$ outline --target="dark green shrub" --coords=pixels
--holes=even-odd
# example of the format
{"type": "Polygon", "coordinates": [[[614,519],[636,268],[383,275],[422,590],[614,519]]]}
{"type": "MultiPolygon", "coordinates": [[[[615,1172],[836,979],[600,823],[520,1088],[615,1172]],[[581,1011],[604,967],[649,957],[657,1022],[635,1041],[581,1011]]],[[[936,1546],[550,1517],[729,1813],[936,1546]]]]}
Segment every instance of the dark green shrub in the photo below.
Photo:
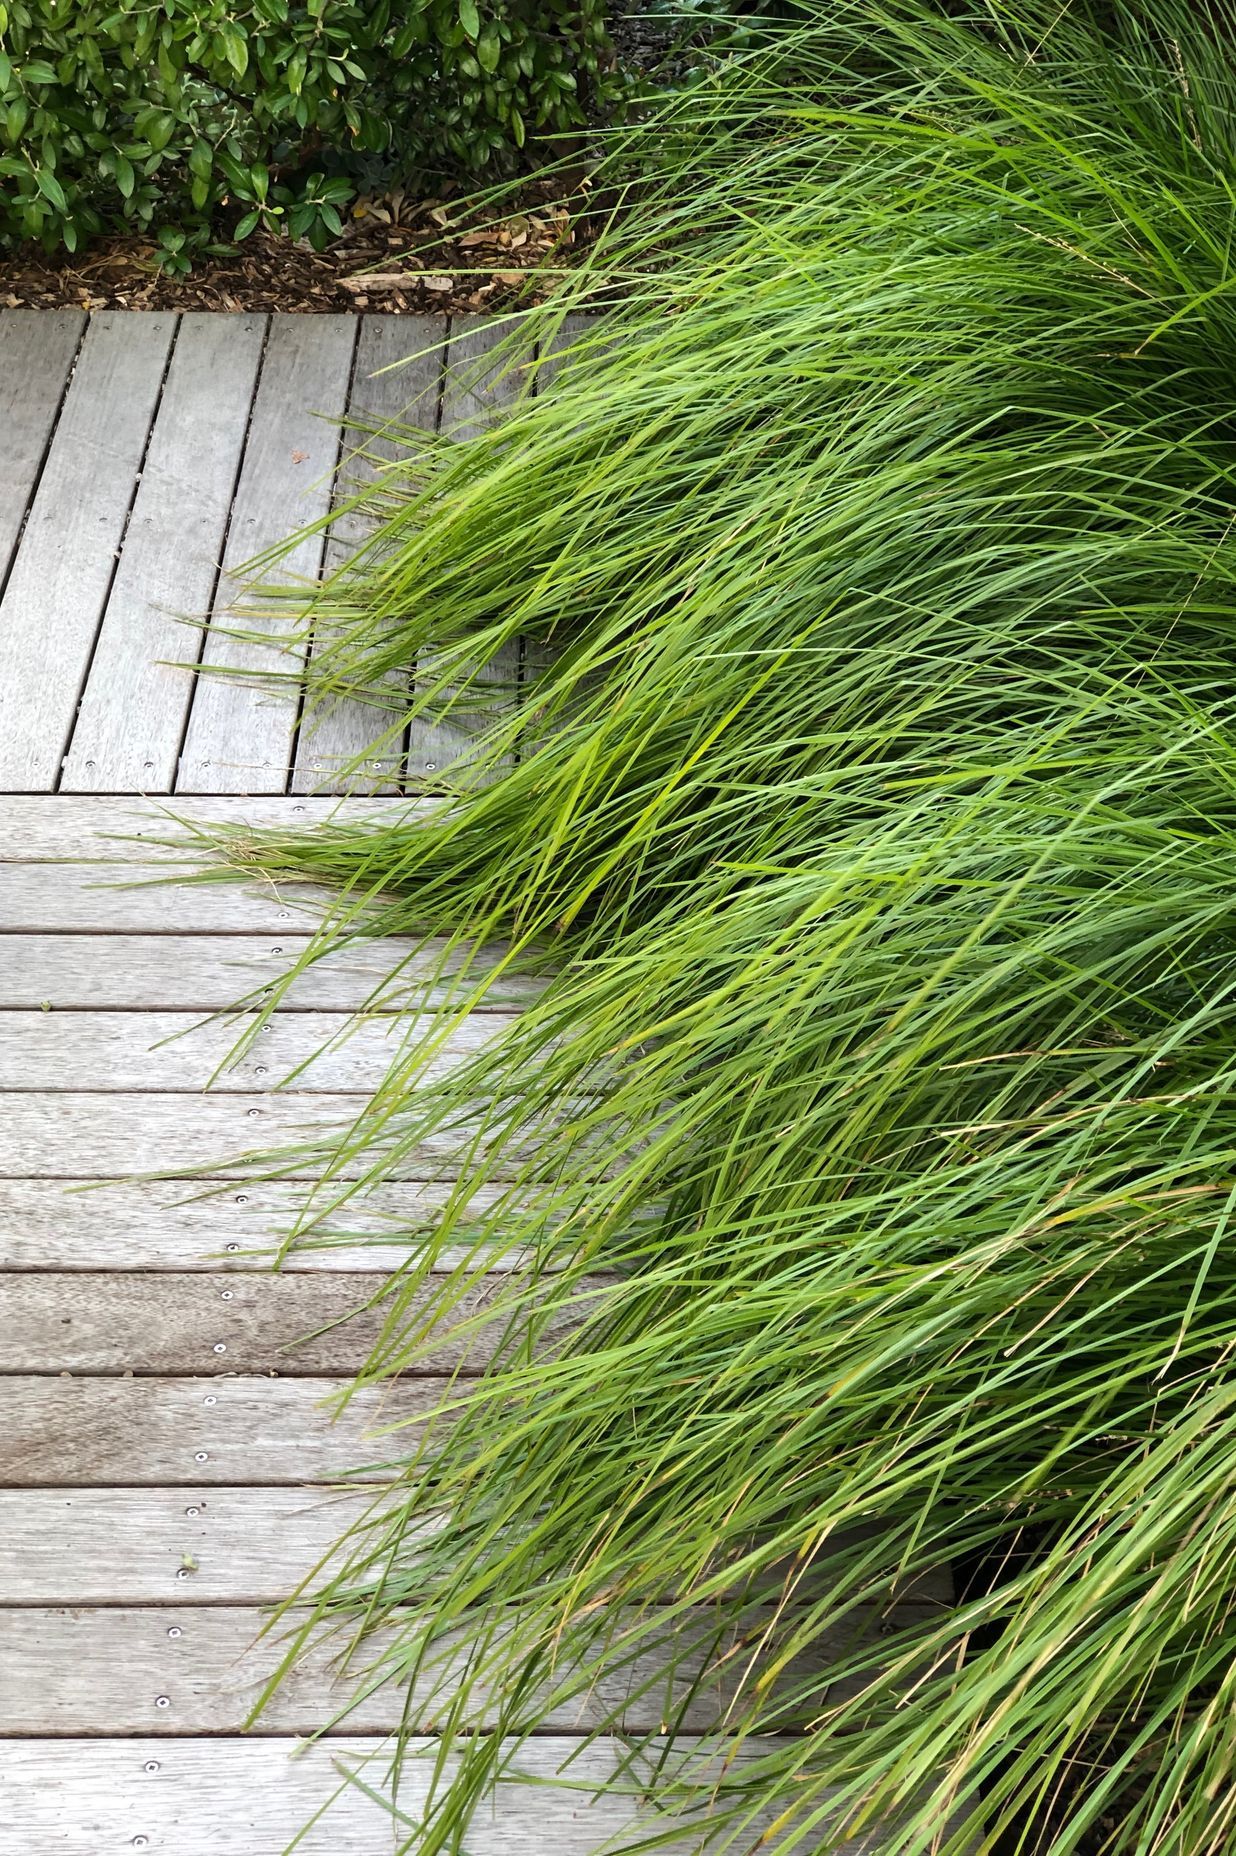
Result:
{"type": "Polygon", "coordinates": [[[386,159],[403,169],[476,171],[511,160],[535,130],[560,130],[580,121],[588,92],[605,96],[607,47],[602,0],[224,0],[0,0],[0,243],[31,239],[72,250],[112,226],[152,232],[174,265],[209,236],[212,222],[241,237],[257,223],[280,224],[320,245],[340,229],[339,210],[356,192],[356,176],[386,159]]]}

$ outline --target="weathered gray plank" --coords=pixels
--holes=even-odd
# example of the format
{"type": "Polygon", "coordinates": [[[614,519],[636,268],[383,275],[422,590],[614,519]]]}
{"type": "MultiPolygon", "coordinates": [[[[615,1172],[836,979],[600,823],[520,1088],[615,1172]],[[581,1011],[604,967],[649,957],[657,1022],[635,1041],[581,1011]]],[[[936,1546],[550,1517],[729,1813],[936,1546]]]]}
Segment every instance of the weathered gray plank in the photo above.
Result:
{"type": "MultiPolygon", "coordinates": [[[[288,1081],[298,1092],[369,1093],[378,1086],[407,1045],[408,1021],[393,1014],[342,1025],[315,1012],[278,1012],[260,1028],[250,1047],[229,1064],[241,1036],[252,1029],[253,1016],[202,1021],[194,1013],[0,1011],[0,1090],[201,1091],[209,1085],[223,1091],[262,1092],[288,1081]]],[[[454,1025],[421,1074],[438,1078],[481,1049],[508,1020],[501,1015],[472,1016],[454,1025]]]]}
{"type": "Polygon", "coordinates": [[[236,881],[178,882],[165,863],[4,863],[0,844],[0,933],[106,932],[200,934],[248,933],[278,936],[283,930],[315,928],[332,900],[329,892],[307,885],[236,881]]]}
{"type": "MultiPolygon", "coordinates": [[[[363,1306],[380,1285],[375,1276],[325,1272],[291,1274],[223,1273],[156,1275],[102,1272],[26,1272],[0,1278],[0,1360],[3,1372],[155,1373],[179,1376],[277,1371],[282,1376],[310,1377],[358,1372],[378,1341],[389,1310],[363,1306]]],[[[484,1313],[494,1288],[483,1280],[460,1296],[440,1336],[412,1369],[419,1378],[453,1371],[478,1372],[493,1355],[494,1333],[451,1333],[454,1322],[484,1313]]],[[[433,1314],[433,1292],[420,1290],[398,1322],[400,1332],[409,1332],[433,1314]]]]}
{"type": "MultiPolygon", "coordinates": [[[[359,1109],[356,1097],[326,1094],[214,1095],[114,1093],[12,1093],[0,1100],[0,1175],[13,1178],[65,1179],[76,1176],[107,1178],[193,1169],[213,1176],[235,1170],[242,1157],[333,1138],[352,1127],[359,1109]]],[[[466,1132],[433,1132],[415,1153],[399,1163],[399,1177],[439,1177],[456,1164],[470,1136],[466,1132]]],[[[288,1160],[278,1169],[286,1177],[314,1178],[318,1170],[310,1160],[288,1160]]],[[[372,1161],[362,1158],[341,1163],[340,1177],[357,1177],[372,1161]]]]}
{"type": "MultiPolygon", "coordinates": [[[[198,677],[176,784],[178,793],[282,793],[286,788],[299,705],[299,671],[304,657],[294,613],[229,618],[226,610],[243,597],[241,571],[254,556],[324,516],[329,508],[339,444],[338,423],[345,413],[356,332],[353,316],[273,316],[230,525],[216,610],[219,615],[206,634],[202,663],[210,673],[198,677]],[[228,625],[260,630],[265,642],[228,635],[228,625]],[[253,682],[271,673],[286,673],[275,682],[253,682]]],[[[279,577],[286,580],[316,578],[322,558],[323,538],[320,532],[302,541],[280,564],[279,577]]]]}
{"type": "Polygon", "coordinates": [[[543,341],[538,353],[534,387],[538,395],[549,388],[566,360],[572,347],[596,321],[596,317],[579,313],[571,313],[564,317],[560,325],[550,338],[543,341]]]}
{"type": "MultiPolygon", "coordinates": [[[[255,936],[15,935],[4,938],[0,968],[0,1009],[132,1009],[204,1011],[226,1010],[252,995],[268,993],[311,944],[312,936],[291,934],[275,939],[255,936]]],[[[329,952],[297,976],[287,996],[290,1005],[323,1012],[353,1011],[371,1002],[386,1008],[442,1003],[450,986],[434,977],[441,956],[433,947],[409,953],[409,944],[392,939],[353,943],[329,952]]],[[[536,982],[513,975],[497,981],[485,1009],[504,1009],[537,996],[536,982]]]]}
{"type": "MultiPolygon", "coordinates": [[[[98,1190],[81,1190],[91,1183],[76,1177],[64,1180],[0,1179],[0,1269],[156,1271],[269,1268],[275,1251],[288,1238],[305,1206],[304,1183],[198,1179],[185,1182],[117,1180],[98,1190]]],[[[325,1216],[322,1229],[291,1247],[282,1263],[284,1271],[317,1270],[386,1271],[398,1267],[414,1253],[410,1234],[436,1221],[456,1190],[449,1181],[399,1183],[371,1189],[325,1216]]],[[[491,1187],[469,1194],[468,1210],[493,1206],[501,1189],[491,1187]]],[[[512,1252],[488,1259],[490,1270],[511,1266],[512,1252]]],[[[443,1252],[442,1266],[447,1269],[461,1253],[456,1249],[443,1252]]]]}
{"type": "MultiPolygon", "coordinates": [[[[265,1613],[248,1606],[200,1607],[190,1601],[171,1606],[84,1608],[29,1607],[0,1612],[0,1733],[225,1733],[242,1731],[287,1649],[277,1633],[261,1637],[265,1613]]],[[[717,1728],[754,1650],[737,1629],[730,1633],[730,1662],[703,1675],[711,1660],[699,1634],[709,1628],[703,1614],[680,1622],[681,1660],[673,1664],[664,1648],[653,1645],[622,1667],[593,1671],[589,1688],[548,1707],[540,1726],[561,1732],[587,1731],[617,1710],[627,1731],[651,1732],[686,1703],[682,1726],[695,1733],[717,1728]]],[[[262,1710],[257,1723],[268,1732],[313,1732],[348,1704],[360,1686],[355,1675],[339,1677],[338,1662],[349,1646],[344,1632],[318,1631],[262,1710]]],[[[389,1680],[359,1699],[346,1718],[357,1731],[394,1729],[405,1719],[412,1731],[429,1732],[465,1665],[462,1656],[448,1652],[436,1670],[421,1673],[410,1687],[389,1680]]],[[[813,1675],[821,1704],[828,1690],[828,1669],[858,1638],[857,1622],[843,1623],[826,1632],[794,1667],[799,1680],[813,1675]]],[[[398,1636],[393,1619],[380,1640],[359,1651],[359,1671],[398,1636]]],[[[912,1607],[897,1615],[908,1623],[912,1607]]],[[[478,1701],[489,1686],[478,1684],[478,1701]]]]}
{"type": "Polygon", "coordinates": [[[91,319],[0,610],[0,789],[51,791],[59,773],[127,519],[176,324],[174,315],[158,312],[136,318],[105,312],[91,319]]]}
{"type": "MultiPolygon", "coordinates": [[[[139,1840],[149,1856],[285,1856],[294,1838],[298,1856],[389,1856],[396,1835],[388,1812],[371,1794],[382,1794],[391,1754],[389,1741],[332,1735],[309,1745],[280,1738],[17,1739],[0,1742],[0,1811],[22,1856],[119,1856],[139,1840]],[[346,1782],[345,1774],[358,1772],[366,1789],[346,1782]]],[[[629,1781],[606,1785],[626,1751],[605,1740],[583,1748],[574,1739],[549,1736],[526,1743],[512,1758],[520,1777],[503,1782],[492,1805],[480,1811],[468,1836],[468,1856],[589,1856],[631,1828],[637,1811],[629,1781]]],[[[400,1783],[399,1809],[414,1822],[425,1794],[435,1742],[409,1742],[400,1783]]],[[[664,1845],[665,1856],[693,1856],[699,1845],[694,1838],[664,1845]]],[[[856,1843],[839,1856],[861,1856],[856,1843]]]]}
{"type": "MultiPolygon", "coordinates": [[[[466,768],[476,736],[493,721],[499,710],[516,700],[520,670],[518,645],[511,645],[495,656],[478,678],[478,683],[494,686],[494,707],[476,705],[475,690],[470,691],[468,707],[442,713],[441,706],[450,702],[449,687],[434,697],[434,713],[415,717],[409,727],[407,777],[409,788],[433,791],[466,768]]],[[[452,318],[442,396],[441,429],[461,442],[476,435],[490,418],[514,401],[525,382],[522,369],[485,363],[503,330],[490,318],[468,316],[452,318]]],[[[421,657],[415,668],[415,687],[418,693],[433,686],[436,674],[433,653],[421,657]]]]}
{"type": "Polygon", "coordinates": [[[373,1490],[339,1491],[308,1488],[181,1489],[67,1488],[0,1490],[0,1591],[8,1605],[275,1603],[283,1599],[326,1560],[345,1530],[371,1511],[373,1490]]]}
{"type": "Polygon", "coordinates": [[[206,862],[204,851],[192,849],[192,830],[230,834],[309,827],[335,818],[346,822],[423,817],[431,803],[395,798],[181,796],[162,802],[132,796],[104,797],[82,795],[0,794],[0,864],[84,859],[123,862],[165,857],[186,859],[196,868],[206,862]]]}
{"type": "Polygon", "coordinates": [[[190,314],[183,316],[137,494],[65,764],[61,790],[96,792],[170,792],[192,690],[200,639],[182,620],[199,621],[210,608],[266,329],[265,316],[190,314]]]}
{"type": "Polygon", "coordinates": [[[461,442],[478,434],[498,411],[514,402],[527,383],[528,370],[535,357],[529,345],[526,361],[486,361],[498,344],[511,333],[511,325],[498,319],[477,315],[464,315],[451,318],[442,401],[441,426],[443,433],[461,442]]]}
{"type": "Polygon", "coordinates": [[[144,1486],[294,1485],[348,1475],[407,1456],[416,1440],[405,1427],[428,1413],[443,1396],[443,1382],[406,1380],[354,1393],[337,1417],[332,1403],[344,1388],[338,1380],[261,1377],[180,1378],[35,1376],[0,1375],[0,1486],[19,1487],[127,1485],[144,1486]]]}
{"type": "MultiPolygon", "coordinates": [[[[382,465],[397,457],[405,447],[402,435],[411,430],[433,431],[438,416],[444,348],[442,319],[417,316],[367,315],[361,325],[348,416],[360,430],[347,433],[344,444],[353,448],[341,464],[339,491],[343,500],[372,484],[382,465]]],[[[398,781],[403,771],[402,722],[398,711],[353,696],[330,702],[307,706],[297,737],[292,792],[386,790],[388,782],[398,781]],[[401,720],[400,733],[367,758],[362,777],[342,773],[368,751],[390,722],[401,720]]],[[[323,566],[328,573],[339,569],[367,534],[367,525],[357,511],[345,509],[330,530],[323,566]]],[[[407,676],[390,677],[387,697],[406,698],[407,676]]]]}
{"type": "MultiPolygon", "coordinates": [[[[287,1598],[303,1580],[320,1578],[325,1568],[339,1564],[334,1551],[348,1529],[364,1523],[381,1523],[397,1499],[381,1483],[348,1490],[318,1486],[217,1489],[48,1488],[0,1490],[0,1591],[9,1605],[274,1603],[287,1598]]],[[[955,1596],[947,1568],[921,1574],[897,1595],[896,1617],[916,1617],[952,1604],[955,1596]]]]}
{"type": "Polygon", "coordinates": [[[9,310],[0,312],[0,488],[0,586],[17,543],[52,434],[86,319],[79,311],[9,310]]]}

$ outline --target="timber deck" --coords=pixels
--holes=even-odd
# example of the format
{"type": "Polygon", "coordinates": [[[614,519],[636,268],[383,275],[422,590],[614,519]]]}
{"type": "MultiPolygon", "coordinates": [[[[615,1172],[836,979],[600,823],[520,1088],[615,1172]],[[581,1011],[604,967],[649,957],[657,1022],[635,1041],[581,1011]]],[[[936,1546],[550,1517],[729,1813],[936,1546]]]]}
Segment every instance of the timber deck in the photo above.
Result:
{"type": "MultiPolygon", "coordinates": [[[[381,977],[384,948],[329,960],[304,978],[250,1054],[208,1086],[239,1028],[211,1016],[282,972],[312,923],[301,898],[261,886],[141,885],[169,873],[169,818],[303,823],[336,807],[403,807],[458,745],[438,730],[402,738],[356,779],[342,774],[373,733],[372,710],[343,708],[306,723],[296,682],[261,687],[243,679],[269,661],[258,647],[192,621],[227,607],[241,563],[330,510],[342,484],[370,466],[339,447],[342,417],[467,429],[517,385],[486,370],[490,325],[400,317],[0,313],[0,1848],[8,1856],[110,1856],[136,1848],[178,1856],[277,1856],[355,1768],[381,1774],[381,1736],[403,1718],[404,1694],[384,1688],[297,1759],[289,1754],[332,1720],[343,1697],[325,1655],[299,1671],[248,1729],[278,1645],[258,1638],[266,1611],[313,1568],[373,1489],[342,1492],[331,1481],[398,1452],[451,1365],[450,1349],[383,1393],[361,1393],[336,1421],[329,1400],[368,1350],[372,1320],[331,1325],[366,1300],[392,1259],[390,1230],[434,1203],[442,1158],[368,1202],[368,1225],[346,1249],[294,1251],[277,1275],[267,1265],[298,1192],[229,1174],[224,1158],[342,1121],[381,1075],[391,1047],[381,1019],[312,1058],[381,977]],[[213,1190],[146,1183],[126,1176],[175,1167],[207,1168],[213,1190]],[[310,1057],[291,1089],[277,1084],[310,1057]]],[[[468,1838],[471,1856],[579,1856],[626,1820],[628,1806],[574,1789],[511,1786],[468,1838]]],[[[397,1841],[389,1815],[363,1789],[349,1786],[298,1846],[305,1856],[379,1856],[397,1841]]],[[[542,1779],[558,1771],[589,1724],[587,1703],[526,1749],[525,1768],[542,1779]]],[[[303,544],[287,570],[312,578],[349,546],[347,528],[303,544]]],[[[572,1786],[604,1777],[615,1750],[599,1742],[574,1762],[572,1786]]],[[[496,1019],[482,1014],[458,1034],[464,1048],[489,1035],[496,1019]]],[[[413,1763],[399,1802],[415,1814],[413,1763]]]]}

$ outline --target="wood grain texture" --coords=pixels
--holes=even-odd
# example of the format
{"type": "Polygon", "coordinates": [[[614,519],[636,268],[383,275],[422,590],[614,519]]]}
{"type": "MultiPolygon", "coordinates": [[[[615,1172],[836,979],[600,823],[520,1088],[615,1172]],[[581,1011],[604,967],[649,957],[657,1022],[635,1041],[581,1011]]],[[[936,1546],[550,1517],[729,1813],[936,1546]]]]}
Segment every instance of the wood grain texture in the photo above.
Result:
{"type": "MultiPolygon", "coordinates": [[[[408,1033],[427,1021],[392,1014],[340,1024],[315,1012],[279,1011],[255,1031],[253,1014],[203,1020],[192,1012],[0,1011],[0,1091],[104,1090],[109,1091],[200,1092],[209,1086],[223,1092],[265,1092],[286,1083],[298,1092],[372,1093],[407,1046],[408,1033]],[[251,1047],[234,1057],[239,1039],[252,1034],[251,1047]]],[[[420,1074],[427,1080],[442,1077],[482,1049],[510,1019],[488,1014],[469,1017],[451,1028],[420,1074]]]]}
{"type": "MultiPolygon", "coordinates": [[[[367,1523],[380,1525],[399,1497],[380,1483],[352,1489],[313,1487],[142,1489],[72,1487],[0,1490],[0,1590],[9,1604],[257,1604],[284,1601],[303,1579],[317,1578],[347,1529],[367,1523]]],[[[953,1603],[953,1585],[946,1568],[918,1574],[898,1591],[897,1616],[915,1618],[953,1603]]]]}
{"type": "Polygon", "coordinates": [[[267,324],[265,316],[183,314],[167,379],[65,764],[61,790],[95,792],[170,792],[192,691],[200,638],[194,628],[211,606],[267,324]]]}
{"type": "MultiPolygon", "coordinates": [[[[277,1371],[281,1377],[350,1374],[361,1368],[391,1319],[398,1334],[414,1335],[434,1311],[434,1290],[423,1288],[409,1297],[396,1317],[385,1306],[363,1306],[381,1287],[373,1275],[329,1272],[278,1274],[208,1272],[167,1276],[104,1272],[26,1272],[0,1278],[0,1359],[5,1373],[68,1372],[79,1374],[134,1372],[182,1376],[277,1371]]],[[[452,1333],[453,1323],[484,1315],[494,1291],[483,1279],[461,1296],[428,1349],[410,1369],[417,1377],[480,1372],[493,1354],[495,1335],[489,1327],[470,1334],[452,1333]]]]}
{"type": "MultiPolygon", "coordinates": [[[[324,573],[338,570],[370,532],[370,524],[346,502],[373,483],[384,465],[401,454],[414,434],[434,431],[438,415],[445,345],[443,320],[424,316],[367,315],[361,324],[348,415],[352,428],[346,433],[337,494],[344,506],[329,532],[323,565],[324,573]]],[[[404,772],[402,709],[406,707],[408,677],[392,675],[373,701],[354,695],[307,705],[298,733],[291,789],[294,793],[391,790],[404,772]],[[375,739],[396,719],[400,728],[391,741],[374,750],[375,739]],[[367,756],[358,774],[344,771],[361,756],[367,756]]]]}
{"type": "MultiPolygon", "coordinates": [[[[0,1811],[22,1856],[129,1856],[137,1839],[150,1856],[285,1856],[294,1837],[298,1856],[392,1856],[393,1822],[379,1798],[389,1773],[390,1746],[376,1737],[335,1735],[309,1745],[285,1738],[16,1739],[0,1742],[0,1811]],[[348,1783],[347,1774],[358,1774],[362,1785],[348,1783]]],[[[572,1738],[547,1736],[520,1747],[491,1807],[480,1811],[468,1838],[468,1856],[587,1856],[631,1829],[638,1813],[631,1780],[609,1784],[626,1749],[604,1740],[583,1748],[572,1738]]],[[[423,1807],[434,1741],[409,1742],[400,1782],[399,1809],[413,1822],[423,1807]]],[[[694,1837],[661,1845],[665,1856],[694,1856],[700,1846],[694,1837]]],[[[874,1845],[855,1843],[840,1856],[857,1856],[874,1845]]]]}
{"type": "MultiPolygon", "coordinates": [[[[299,678],[304,654],[293,611],[229,616],[244,599],[244,569],[255,556],[324,517],[329,511],[356,338],[356,321],[350,316],[273,315],[230,524],[214,619],[207,633],[175,790],[187,793],[282,793],[286,788],[300,703],[299,678]],[[262,641],[236,636],[228,627],[261,631],[262,641]]],[[[324,541],[320,532],[302,539],[280,563],[277,577],[283,581],[317,578],[324,541]]]]}
{"type": "MultiPolygon", "coordinates": [[[[175,1605],[139,1607],[22,1607],[0,1612],[0,1733],[74,1734],[105,1733],[238,1733],[252,1721],[264,1732],[311,1732],[347,1709],[347,1724],[358,1731],[394,1730],[403,1720],[412,1732],[431,1732],[468,1663],[458,1635],[410,1684],[390,1679],[392,1664],[379,1661],[384,1651],[398,1649],[398,1612],[366,1643],[356,1647],[351,1672],[340,1667],[352,1644],[347,1625],[316,1628],[264,1707],[262,1694],[286,1657],[297,1626],[292,1618],[262,1634],[270,1615],[254,1606],[195,1606],[187,1597],[175,1605]]],[[[598,1656],[570,1677],[561,1671],[543,1683],[540,1702],[526,1696],[528,1717],[550,1732],[586,1732],[612,1719],[621,1730],[648,1733],[674,1717],[688,1733],[714,1732],[736,1698],[760,1618],[746,1635],[733,1628],[719,1644],[715,1624],[702,1612],[678,1617],[676,1659],[670,1632],[602,1665],[598,1656]]],[[[811,1695],[823,1706],[829,1687],[829,1670],[845,1650],[879,1628],[873,1615],[824,1630],[808,1656],[796,1660],[792,1686],[809,1681],[811,1695]]],[[[498,1721],[487,1683],[477,1682],[473,1698],[488,1725],[498,1721]]],[[[922,1615],[907,1606],[898,1614],[902,1627],[922,1615]]]]}
{"type": "Polygon", "coordinates": [[[0,1490],[0,1590],[7,1605],[162,1604],[188,1605],[273,1603],[283,1600],[329,1556],[343,1532],[374,1510],[375,1490],[339,1491],[309,1488],[180,1489],[71,1488],[0,1490]]]}
{"type": "MultiPolygon", "coordinates": [[[[64,935],[16,935],[5,938],[0,965],[0,1009],[221,1011],[266,998],[312,944],[307,935],[256,936],[64,935]]],[[[289,1005],[325,1013],[438,1005],[449,1000],[449,982],[436,980],[440,957],[435,944],[409,953],[409,943],[385,938],[334,948],[297,975],[286,995],[289,1005]]],[[[496,982],[484,1005],[491,1010],[509,1009],[537,996],[540,987],[534,980],[513,975],[496,982]]]]}
{"type": "Polygon", "coordinates": [[[205,934],[254,933],[267,935],[316,928],[332,899],[328,893],[306,885],[229,881],[177,881],[165,863],[3,863],[0,843],[0,933],[94,933],[205,934]]]}
{"type": "MultiPolygon", "coordinates": [[[[249,1167],[258,1175],[312,1179],[319,1177],[319,1164],[297,1151],[307,1143],[334,1142],[354,1125],[359,1106],[355,1097],[325,1094],[211,1095],[69,1092],[8,1094],[0,1100],[0,1176],[53,1180],[82,1176],[104,1179],[193,1171],[212,1176],[249,1167]]],[[[433,1132],[416,1150],[390,1165],[391,1178],[441,1178],[457,1166],[472,1130],[433,1132]]],[[[372,1163],[372,1154],[340,1163],[339,1178],[358,1178],[372,1163]]]]}
{"type": "Polygon", "coordinates": [[[57,780],[124,532],[176,325],[175,315],[157,311],[136,319],[106,311],[91,319],[0,609],[0,790],[51,791],[57,780]]]}
{"type": "Polygon", "coordinates": [[[82,312],[11,309],[0,311],[0,489],[0,581],[2,585],[31,502],[64,395],[70,371],[86,321],[82,312]]]}
{"type": "MultiPolygon", "coordinates": [[[[0,1269],[171,1271],[214,1269],[267,1269],[305,1207],[305,1184],[201,1178],[183,1182],[116,1180],[97,1190],[78,1179],[0,1178],[0,1269]]],[[[372,1189],[332,1211],[323,1204],[321,1228],[291,1247],[280,1264],[284,1271],[317,1270],[390,1271],[412,1255],[408,1233],[436,1221],[457,1190],[450,1181],[400,1183],[372,1189]]],[[[501,1190],[491,1186],[468,1196],[468,1210],[493,1206],[501,1190]]],[[[489,1258],[490,1270],[510,1265],[510,1255],[489,1258]]],[[[457,1249],[444,1252],[444,1269],[462,1253],[457,1249]]]]}
{"type": "Polygon", "coordinates": [[[186,795],[160,802],[136,796],[102,797],[79,795],[13,794],[0,792],[0,864],[78,860],[117,862],[178,859],[200,869],[208,855],[203,837],[194,834],[241,836],[266,829],[287,830],[322,824],[334,819],[351,822],[407,818],[411,823],[426,814],[427,802],[397,798],[245,796],[206,797],[186,795]]]}
{"type": "Polygon", "coordinates": [[[406,1427],[423,1418],[445,1394],[444,1382],[411,1380],[354,1393],[341,1411],[336,1404],[345,1387],[339,1380],[236,1376],[212,1379],[27,1376],[0,1376],[0,1485],[14,1488],[60,1486],[203,1487],[225,1485],[294,1485],[356,1475],[367,1468],[374,1474],[410,1451],[416,1440],[406,1427]]]}

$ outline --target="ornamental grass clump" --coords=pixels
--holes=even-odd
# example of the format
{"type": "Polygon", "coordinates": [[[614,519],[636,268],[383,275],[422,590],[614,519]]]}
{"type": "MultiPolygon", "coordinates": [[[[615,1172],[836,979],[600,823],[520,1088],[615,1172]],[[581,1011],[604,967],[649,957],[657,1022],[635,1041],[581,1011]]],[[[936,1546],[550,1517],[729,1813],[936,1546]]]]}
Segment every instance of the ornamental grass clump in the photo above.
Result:
{"type": "Polygon", "coordinates": [[[463,1850],[470,1818],[526,1739],[573,1707],[623,1748],[621,1777],[652,1796],[641,1838],[815,1855],[878,1826],[895,1856],[991,1847],[1199,1856],[1236,1845],[1236,632],[1236,311],[1233,288],[1236,25],[1220,7],[988,5],[963,18],[902,0],[829,0],[611,145],[609,200],[639,182],[541,328],[590,291],[611,313],[572,342],[554,384],[464,447],[433,447],[382,473],[375,540],[311,601],[320,700],[421,665],[413,715],[464,714],[520,640],[519,700],[492,718],[436,811],[267,840],[263,865],[340,885],[336,932],[446,937],[453,997],[322,1164],[304,1228],[454,1134],[460,1183],[387,1290],[388,1328],[364,1379],[406,1368],[499,1248],[521,1258],[491,1302],[504,1363],[456,1398],[383,1507],[351,1537],[317,1604],[371,1670],[442,1688],[430,1798],[398,1832],[411,1852],[463,1850]],[[417,1080],[453,1019],[522,967],[544,980],[523,1016],[463,1065],[417,1080]],[[941,1602],[937,1569],[983,1564],[941,1602]]]}

